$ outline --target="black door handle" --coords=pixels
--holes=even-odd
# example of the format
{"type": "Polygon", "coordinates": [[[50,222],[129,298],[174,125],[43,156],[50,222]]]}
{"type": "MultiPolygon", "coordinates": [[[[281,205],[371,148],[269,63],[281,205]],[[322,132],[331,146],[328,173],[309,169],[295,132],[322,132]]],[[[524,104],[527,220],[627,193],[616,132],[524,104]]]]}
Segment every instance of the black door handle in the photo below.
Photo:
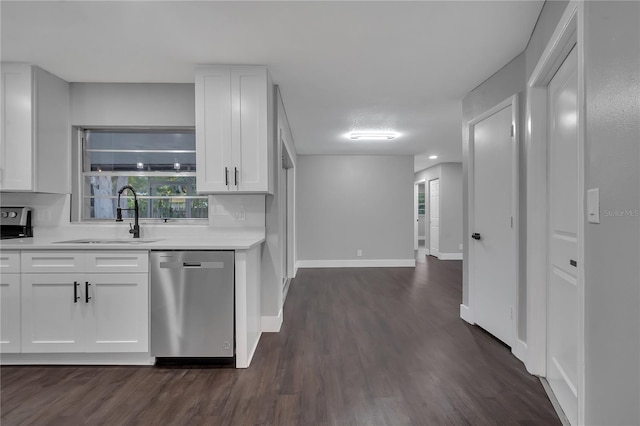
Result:
{"type": "Polygon", "coordinates": [[[85,303],[89,303],[89,301],[91,298],[89,295],[89,288],[88,288],[91,284],[87,282],[85,282],[85,303]]]}
{"type": "Polygon", "coordinates": [[[239,178],[238,173],[238,168],[236,167],[234,167],[234,174],[235,186],[238,186],[238,179],[239,181],[238,176],[239,178]]]}
{"type": "Polygon", "coordinates": [[[228,167],[225,167],[225,185],[228,186],[229,184],[229,172],[228,167]]]}
{"type": "Polygon", "coordinates": [[[478,233],[473,233],[471,236],[472,238],[476,240],[480,240],[481,239],[481,235],[478,233]]]}
{"type": "Polygon", "coordinates": [[[576,260],[570,259],[570,262],[569,262],[571,266],[577,267],[577,262],[576,260]]]}
{"type": "Polygon", "coordinates": [[[77,303],[78,299],[80,298],[77,293],[79,284],[78,282],[74,282],[74,303],[77,303]]]}

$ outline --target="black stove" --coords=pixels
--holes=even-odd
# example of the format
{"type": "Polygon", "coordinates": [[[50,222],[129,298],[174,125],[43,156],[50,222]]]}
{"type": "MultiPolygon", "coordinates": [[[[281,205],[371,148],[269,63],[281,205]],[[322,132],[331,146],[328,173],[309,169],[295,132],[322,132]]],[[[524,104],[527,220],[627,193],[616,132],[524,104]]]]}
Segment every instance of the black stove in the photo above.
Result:
{"type": "Polygon", "coordinates": [[[32,216],[32,210],[28,207],[0,207],[0,240],[23,238],[33,237],[32,216]]]}

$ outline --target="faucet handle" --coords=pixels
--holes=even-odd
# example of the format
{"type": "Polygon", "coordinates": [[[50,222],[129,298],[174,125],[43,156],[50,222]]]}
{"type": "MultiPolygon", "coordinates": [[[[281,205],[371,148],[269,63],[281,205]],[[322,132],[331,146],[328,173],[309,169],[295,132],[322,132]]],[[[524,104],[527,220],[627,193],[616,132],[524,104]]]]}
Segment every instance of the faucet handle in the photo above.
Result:
{"type": "Polygon", "coordinates": [[[133,225],[130,222],[129,224],[130,226],[129,233],[132,234],[135,232],[133,225]]]}

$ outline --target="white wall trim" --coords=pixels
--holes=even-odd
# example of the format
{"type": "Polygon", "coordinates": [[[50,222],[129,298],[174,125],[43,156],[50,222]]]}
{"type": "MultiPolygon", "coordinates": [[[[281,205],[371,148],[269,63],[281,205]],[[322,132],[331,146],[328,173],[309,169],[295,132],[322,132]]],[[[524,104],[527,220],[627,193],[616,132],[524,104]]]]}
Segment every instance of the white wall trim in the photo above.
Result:
{"type": "Polygon", "coordinates": [[[524,363],[526,362],[527,352],[527,343],[519,339],[516,339],[515,345],[513,346],[512,351],[513,355],[517,358],[524,363]]]}
{"type": "Polygon", "coordinates": [[[352,267],[415,267],[415,259],[366,259],[360,260],[351,259],[347,260],[298,260],[297,265],[298,268],[329,268],[352,267]]]}
{"type": "Polygon", "coordinates": [[[283,309],[281,308],[277,316],[261,316],[261,322],[262,332],[279,332],[281,328],[283,321],[283,309]]]}
{"type": "Polygon", "coordinates": [[[143,353],[26,353],[4,354],[0,354],[0,364],[3,365],[153,365],[156,359],[147,352],[143,353]]]}
{"type": "Polygon", "coordinates": [[[463,254],[461,253],[440,253],[438,257],[441,260],[463,260],[463,254]]]}
{"type": "Polygon", "coordinates": [[[516,93],[478,116],[468,121],[466,128],[468,141],[468,171],[467,175],[468,191],[467,197],[468,203],[468,216],[467,220],[468,232],[463,242],[468,248],[468,306],[472,308],[477,298],[474,272],[475,245],[470,236],[475,226],[475,201],[474,196],[475,188],[474,171],[475,167],[474,140],[474,131],[475,125],[507,107],[511,107],[512,115],[512,124],[515,130],[513,137],[512,164],[512,182],[511,195],[513,223],[513,235],[511,243],[514,254],[515,263],[512,278],[515,287],[511,303],[513,314],[512,342],[504,342],[513,347],[518,337],[518,303],[520,260],[520,240],[519,236],[520,222],[519,199],[520,164],[519,160],[520,154],[520,139],[521,131],[520,127],[519,98],[516,93]]]}
{"type": "Polygon", "coordinates": [[[424,257],[429,255],[430,254],[429,249],[424,248],[420,248],[416,251],[418,252],[418,256],[424,257]]]}
{"type": "Polygon", "coordinates": [[[473,313],[470,307],[467,306],[463,304],[460,304],[460,318],[470,324],[475,324],[473,317],[473,313]]]}
{"type": "Polygon", "coordinates": [[[241,367],[237,365],[236,368],[248,368],[250,364],[257,349],[259,342],[261,338],[262,335],[261,332],[258,338],[255,342],[250,352],[249,351],[248,359],[246,367],[241,367]]]}
{"type": "MultiPolygon", "coordinates": [[[[527,84],[527,106],[526,119],[529,127],[526,132],[527,160],[527,236],[527,337],[528,351],[525,363],[528,371],[539,376],[546,376],[548,280],[548,196],[547,85],[575,44],[578,55],[578,176],[578,201],[580,206],[584,206],[585,172],[585,123],[584,28],[584,2],[571,0],[558,23],[527,84]]],[[[581,213],[578,217],[577,289],[578,319],[577,353],[578,378],[576,383],[578,391],[578,424],[585,424],[585,412],[584,311],[585,307],[584,280],[584,217],[581,213]]]]}

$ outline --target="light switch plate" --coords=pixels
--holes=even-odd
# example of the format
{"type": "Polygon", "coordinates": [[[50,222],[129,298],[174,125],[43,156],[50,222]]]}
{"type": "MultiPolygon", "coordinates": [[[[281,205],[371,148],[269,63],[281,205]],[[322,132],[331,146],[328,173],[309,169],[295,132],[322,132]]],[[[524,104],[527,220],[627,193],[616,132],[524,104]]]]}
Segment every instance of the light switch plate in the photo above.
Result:
{"type": "Polygon", "coordinates": [[[590,223],[600,223],[600,217],[599,188],[596,188],[587,190],[587,221],[590,223]]]}

